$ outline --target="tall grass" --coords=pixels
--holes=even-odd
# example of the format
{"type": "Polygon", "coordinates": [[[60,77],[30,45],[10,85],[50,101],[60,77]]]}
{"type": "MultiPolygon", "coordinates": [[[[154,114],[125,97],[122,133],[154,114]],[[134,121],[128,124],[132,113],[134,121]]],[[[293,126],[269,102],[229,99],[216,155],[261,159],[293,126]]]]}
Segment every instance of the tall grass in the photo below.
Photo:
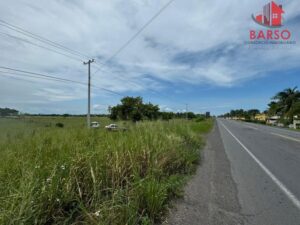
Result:
{"type": "Polygon", "coordinates": [[[108,132],[102,129],[89,130],[85,129],[84,120],[77,118],[59,119],[55,118],[49,119],[40,118],[22,121],[6,120],[0,120],[1,133],[0,138],[0,224],[112,224],[116,225],[133,224],[154,224],[160,220],[170,199],[179,195],[186,176],[192,173],[199,160],[199,149],[203,143],[201,135],[209,130],[211,126],[211,121],[196,122],[180,120],[175,120],[168,122],[144,122],[129,126],[129,130],[125,132],[108,132]],[[66,124],[65,128],[57,128],[52,125],[58,120],[66,124]]]}

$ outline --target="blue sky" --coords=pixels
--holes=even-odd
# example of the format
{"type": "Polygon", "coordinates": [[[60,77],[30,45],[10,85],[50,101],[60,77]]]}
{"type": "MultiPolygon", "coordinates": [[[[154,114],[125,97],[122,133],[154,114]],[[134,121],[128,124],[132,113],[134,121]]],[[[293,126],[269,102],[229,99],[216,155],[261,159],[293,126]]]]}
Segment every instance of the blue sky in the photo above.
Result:
{"type": "MultiPolygon", "coordinates": [[[[154,15],[169,1],[163,0],[131,0],[127,1],[117,0],[95,0],[75,1],[59,0],[47,1],[13,0],[8,2],[0,2],[0,19],[18,26],[94,58],[98,64],[92,64],[92,83],[98,87],[111,90],[121,95],[114,95],[99,89],[93,89],[92,94],[93,113],[105,113],[108,106],[117,104],[122,96],[142,96],[144,100],[158,104],[163,111],[184,111],[187,103],[190,111],[201,113],[209,111],[217,115],[235,108],[257,108],[264,111],[270,99],[275,93],[289,87],[300,86],[300,49],[299,44],[300,30],[300,2],[296,0],[276,1],[285,9],[283,29],[289,29],[296,44],[291,46],[282,46],[278,48],[254,49],[243,43],[249,39],[249,29],[266,29],[251,21],[251,14],[258,12],[267,1],[258,0],[248,1],[193,0],[187,1],[176,0],[139,35],[135,40],[110,61],[105,62],[154,15]],[[98,72],[94,73],[101,63],[105,63],[98,72]]],[[[0,72],[0,107],[14,107],[24,112],[41,113],[86,113],[87,87],[70,83],[62,83],[32,78],[9,77],[2,68],[0,72]]],[[[87,81],[87,67],[82,65],[83,58],[76,61],[19,40],[21,38],[42,46],[50,47],[42,43],[0,25],[0,66],[16,68],[83,82],[87,81]]]]}

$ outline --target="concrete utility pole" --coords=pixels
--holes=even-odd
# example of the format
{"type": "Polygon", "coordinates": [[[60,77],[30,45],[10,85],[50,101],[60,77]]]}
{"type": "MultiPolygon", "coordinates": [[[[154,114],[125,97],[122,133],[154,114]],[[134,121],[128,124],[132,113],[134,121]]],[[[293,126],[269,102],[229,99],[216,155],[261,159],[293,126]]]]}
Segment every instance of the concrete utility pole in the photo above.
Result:
{"type": "Polygon", "coordinates": [[[91,71],[90,66],[92,62],[93,64],[94,60],[93,58],[92,60],[88,60],[88,62],[83,62],[84,65],[87,65],[88,63],[88,105],[87,120],[87,127],[90,128],[90,123],[91,125],[90,118],[90,94],[91,78],[91,71]]]}

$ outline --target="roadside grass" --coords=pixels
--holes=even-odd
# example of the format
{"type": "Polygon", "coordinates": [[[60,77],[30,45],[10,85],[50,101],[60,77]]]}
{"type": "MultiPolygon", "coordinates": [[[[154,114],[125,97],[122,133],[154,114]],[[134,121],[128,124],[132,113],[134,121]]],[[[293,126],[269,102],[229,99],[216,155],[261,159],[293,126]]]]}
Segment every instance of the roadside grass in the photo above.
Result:
{"type": "MultiPolygon", "coordinates": [[[[160,221],[165,212],[170,199],[180,196],[182,188],[188,175],[193,173],[199,161],[199,152],[203,143],[202,135],[210,130],[213,122],[209,119],[199,122],[180,120],[149,122],[142,122],[135,124],[127,123],[128,131],[124,132],[108,132],[102,129],[86,130],[84,118],[44,118],[26,118],[22,120],[10,119],[0,119],[0,156],[1,160],[0,169],[0,224],[112,224],[116,225],[133,224],[154,224],[160,221]],[[57,122],[64,123],[64,128],[54,127],[57,122]]],[[[105,118],[98,118],[102,126],[111,121],[105,118]]]]}

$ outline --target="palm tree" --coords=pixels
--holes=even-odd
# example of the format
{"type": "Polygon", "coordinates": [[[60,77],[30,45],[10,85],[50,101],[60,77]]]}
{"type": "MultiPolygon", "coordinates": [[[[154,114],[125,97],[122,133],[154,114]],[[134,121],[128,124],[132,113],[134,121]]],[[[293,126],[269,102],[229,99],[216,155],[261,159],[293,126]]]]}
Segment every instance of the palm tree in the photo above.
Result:
{"type": "Polygon", "coordinates": [[[292,110],[291,110],[296,103],[300,101],[300,93],[298,89],[297,91],[297,87],[293,87],[295,88],[288,88],[282,91],[277,93],[273,98],[276,102],[277,106],[277,110],[282,113],[282,115],[286,116],[291,120],[293,119],[292,110]]]}

